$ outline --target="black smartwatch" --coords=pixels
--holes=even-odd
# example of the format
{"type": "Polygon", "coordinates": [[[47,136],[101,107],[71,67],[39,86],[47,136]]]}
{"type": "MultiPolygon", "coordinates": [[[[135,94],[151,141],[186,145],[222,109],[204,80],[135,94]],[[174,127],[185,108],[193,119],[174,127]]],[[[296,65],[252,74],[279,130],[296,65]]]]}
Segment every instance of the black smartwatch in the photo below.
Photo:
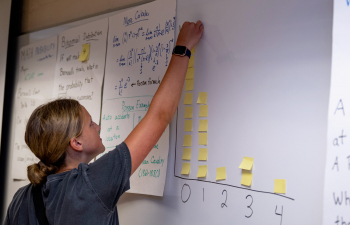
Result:
{"type": "Polygon", "coordinates": [[[184,46],[175,46],[173,50],[172,54],[182,56],[188,56],[190,59],[191,55],[191,51],[184,46]]]}

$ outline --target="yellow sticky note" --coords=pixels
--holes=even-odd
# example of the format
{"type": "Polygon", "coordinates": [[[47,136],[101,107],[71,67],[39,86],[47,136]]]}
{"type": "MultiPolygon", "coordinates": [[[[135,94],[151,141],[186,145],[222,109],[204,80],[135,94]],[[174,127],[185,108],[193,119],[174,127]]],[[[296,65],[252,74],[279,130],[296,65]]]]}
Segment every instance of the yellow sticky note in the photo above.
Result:
{"type": "Polygon", "coordinates": [[[208,117],[208,105],[200,105],[199,108],[199,117],[208,117]]]}
{"type": "Polygon", "coordinates": [[[193,79],[191,80],[186,80],[185,83],[186,83],[185,86],[185,91],[192,91],[194,86],[194,80],[193,79]]]}
{"type": "Polygon", "coordinates": [[[191,119],[193,115],[193,107],[185,107],[185,114],[184,118],[186,118],[191,119]]]}
{"type": "Polygon", "coordinates": [[[244,170],[251,170],[253,165],[254,159],[250,157],[244,157],[242,162],[239,167],[240,168],[244,170]]]}
{"type": "Polygon", "coordinates": [[[274,189],[274,193],[276,193],[285,194],[286,192],[286,180],[284,179],[275,179],[274,189]]]}
{"type": "Polygon", "coordinates": [[[225,180],[226,178],[226,167],[220,167],[216,169],[217,171],[216,180],[225,180]]]}
{"type": "Polygon", "coordinates": [[[185,160],[190,160],[191,158],[191,148],[184,148],[183,150],[183,154],[182,159],[185,160]]]}
{"type": "Polygon", "coordinates": [[[200,165],[202,166],[198,166],[198,170],[197,177],[201,178],[206,177],[207,171],[207,165],[200,165]]]}
{"type": "Polygon", "coordinates": [[[198,131],[202,131],[206,132],[208,129],[208,120],[200,120],[199,122],[199,126],[198,131]]]}
{"type": "Polygon", "coordinates": [[[244,170],[242,170],[242,175],[241,184],[247,186],[251,186],[253,175],[250,171],[244,170]]]}
{"type": "Polygon", "coordinates": [[[194,79],[194,68],[188,68],[186,74],[186,79],[185,77],[186,80],[193,79],[194,79]]]}
{"type": "Polygon", "coordinates": [[[191,146],[192,142],[192,136],[190,135],[184,135],[184,139],[183,146],[191,146]]]}
{"type": "Polygon", "coordinates": [[[194,62],[195,59],[193,58],[195,58],[193,54],[193,57],[192,54],[190,60],[189,58],[188,68],[193,68],[194,62]]]}
{"type": "Polygon", "coordinates": [[[89,55],[90,45],[88,44],[83,44],[82,46],[82,50],[80,54],[78,59],[83,62],[88,60],[89,59],[89,55]]]}
{"type": "Polygon", "coordinates": [[[183,163],[181,174],[186,175],[188,175],[190,171],[190,163],[183,163]]]}
{"type": "Polygon", "coordinates": [[[207,92],[199,92],[199,97],[198,95],[197,103],[202,104],[207,104],[207,92]]]}
{"type": "Polygon", "coordinates": [[[184,129],[185,132],[191,132],[192,131],[192,127],[193,121],[191,120],[185,120],[185,124],[184,129]]]}
{"type": "Polygon", "coordinates": [[[199,145],[207,145],[207,133],[199,133],[199,145]]]}
{"type": "Polygon", "coordinates": [[[207,159],[207,148],[199,148],[199,152],[198,159],[200,161],[206,161],[207,159]]]}
{"type": "Polygon", "coordinates": [[[191,105],[192,104],[193,94],[194,93],[185,93],[185,97],[184,102],[185,105],[191,105]]]}
{"type": "Polygon", "coordinates": [[[195,56],[194,58],[195,49],[194,47],[191,51],[191,56],[189,60],[188,67],[188,68],[192,68],[194,64],[194,60],[195,56]]]}

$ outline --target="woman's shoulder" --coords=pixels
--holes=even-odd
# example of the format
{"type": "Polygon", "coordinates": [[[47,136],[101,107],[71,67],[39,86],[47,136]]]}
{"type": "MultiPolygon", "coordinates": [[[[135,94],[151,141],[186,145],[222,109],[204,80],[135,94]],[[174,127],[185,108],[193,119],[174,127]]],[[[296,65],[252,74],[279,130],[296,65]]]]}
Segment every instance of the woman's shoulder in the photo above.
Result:
{"type": "Polygon", "coordinates": [[[29,184],[22,187],[18,189],[14,196],[10,205],[10,206],[14,204],[16,204],[20,202],[21,202],[21,200],[28,197],[31,193],[32,187],[33,186],[30,182],[29,184]]]}
{"type": "Polygon", "coordinates": [[[35,215],[30,215],[30,212],[33,211],[32,208],[33,207],[32,200],[32,191],[31,191],[33,186],[32,184],[28,184],[28,185],[22,187],[18,189],[13,198],[8,208],[6,221],[8,221],[7,225],[8,224],[19,224],[16,222],[20,222],[22,225],[21,221],[27,221],[29,222],[23,224],[30,224],[29,221],[35,219],[35,215]]]}

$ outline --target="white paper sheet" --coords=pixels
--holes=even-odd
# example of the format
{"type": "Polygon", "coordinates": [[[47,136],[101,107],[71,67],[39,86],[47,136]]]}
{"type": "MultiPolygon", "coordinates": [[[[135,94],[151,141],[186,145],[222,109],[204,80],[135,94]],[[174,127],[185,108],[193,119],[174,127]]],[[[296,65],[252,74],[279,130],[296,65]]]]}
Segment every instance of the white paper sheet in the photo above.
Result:
{"type": "Polygon", "coordinates": [[[103,79],[105,62],[108,18],[100,20],[62,32],[59,36],[58,43],[58,52],[55,76],[54,91],[53,98],[70,98],[78,100],[87,110],[91,115],[94,122],[98,123],[100,118],[101,96],[101,91],[103,79]],[[78,60],[83,44],[90,44],[90,49],[89,58],[85,63],[78,60]]]}
{"type": "Polygon", "coordinates": [[[20,57],[18,81],[16,85],[15,116],[16,122],[15,133],[16,133],[13,153],[12,174],[13,179],[27,179],[27,166],[34,163],[38,162],[38,160],[25,143],[24,138],[25,130],[27,122],[33,110],[43,103],[47,102],[52,95],[57,51],[57,36],[45,40],[31,44],[20,49],[20,57]]]}
{"type": "Polygon", "coordinates": [[[332,70],[331,87],[328,116],[327,152],[326,166],[325,171],[324,201],[323,220],[323,224],[350,224],[350,219],[349,209],[350,203],[350,181],[349,177],[350,171],[350,139],[350,69],[350,34],[349,30],[350,12],[350,8],[346,1],[334,1],[333,37],[332,62],[332,70]]]}
{"type": "MultiPolygon", "coordinates": [[[[108,47],[106,63],[106,69],[101,120],[101,137],[106,148],[106,152],[100,155],[100,156],[113,149],[116,145],[121,143],[146,114],[153,96],[157,89],[165,73],[169,63],[174,45],[175,14],[176,6],[176,1],[172,0],[168,1],[158,1],[143,5],[124,12],[109,18],[109,28],[108,47]]],[[[129,192],[160,196],[163,195],[166,174],[169,144],[169,129],[167,128],[162,137],[141,165],[131,177],[131,188],[129,192]]]]}

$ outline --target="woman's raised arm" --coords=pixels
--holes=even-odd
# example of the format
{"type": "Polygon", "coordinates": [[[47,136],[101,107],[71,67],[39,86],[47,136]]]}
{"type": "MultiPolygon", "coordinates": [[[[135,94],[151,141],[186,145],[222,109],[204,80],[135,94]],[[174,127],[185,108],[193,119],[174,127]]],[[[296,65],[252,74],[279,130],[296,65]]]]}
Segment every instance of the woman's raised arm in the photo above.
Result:
{"type": "MultiPolygon", "coordinates": [[[[155,145],[157,143],[167,126],[171,121],[176,111],[180,99],[188,65],[189,57],[183,56],[173,55],[167,70],[163,79],[151,102],[150,107],[144,118],[140,122],[129,135],[125,140],[126,143],[130,151],[132,163],[132,168],[131,175],[136,170],[155,145]]],[[[195,46],[202,36],[204,29],[200,20],[196,23],[185,22],[182,27],[179,34],[176,45],[179,46],[185,46],[190,50],[195,46]]]]}

